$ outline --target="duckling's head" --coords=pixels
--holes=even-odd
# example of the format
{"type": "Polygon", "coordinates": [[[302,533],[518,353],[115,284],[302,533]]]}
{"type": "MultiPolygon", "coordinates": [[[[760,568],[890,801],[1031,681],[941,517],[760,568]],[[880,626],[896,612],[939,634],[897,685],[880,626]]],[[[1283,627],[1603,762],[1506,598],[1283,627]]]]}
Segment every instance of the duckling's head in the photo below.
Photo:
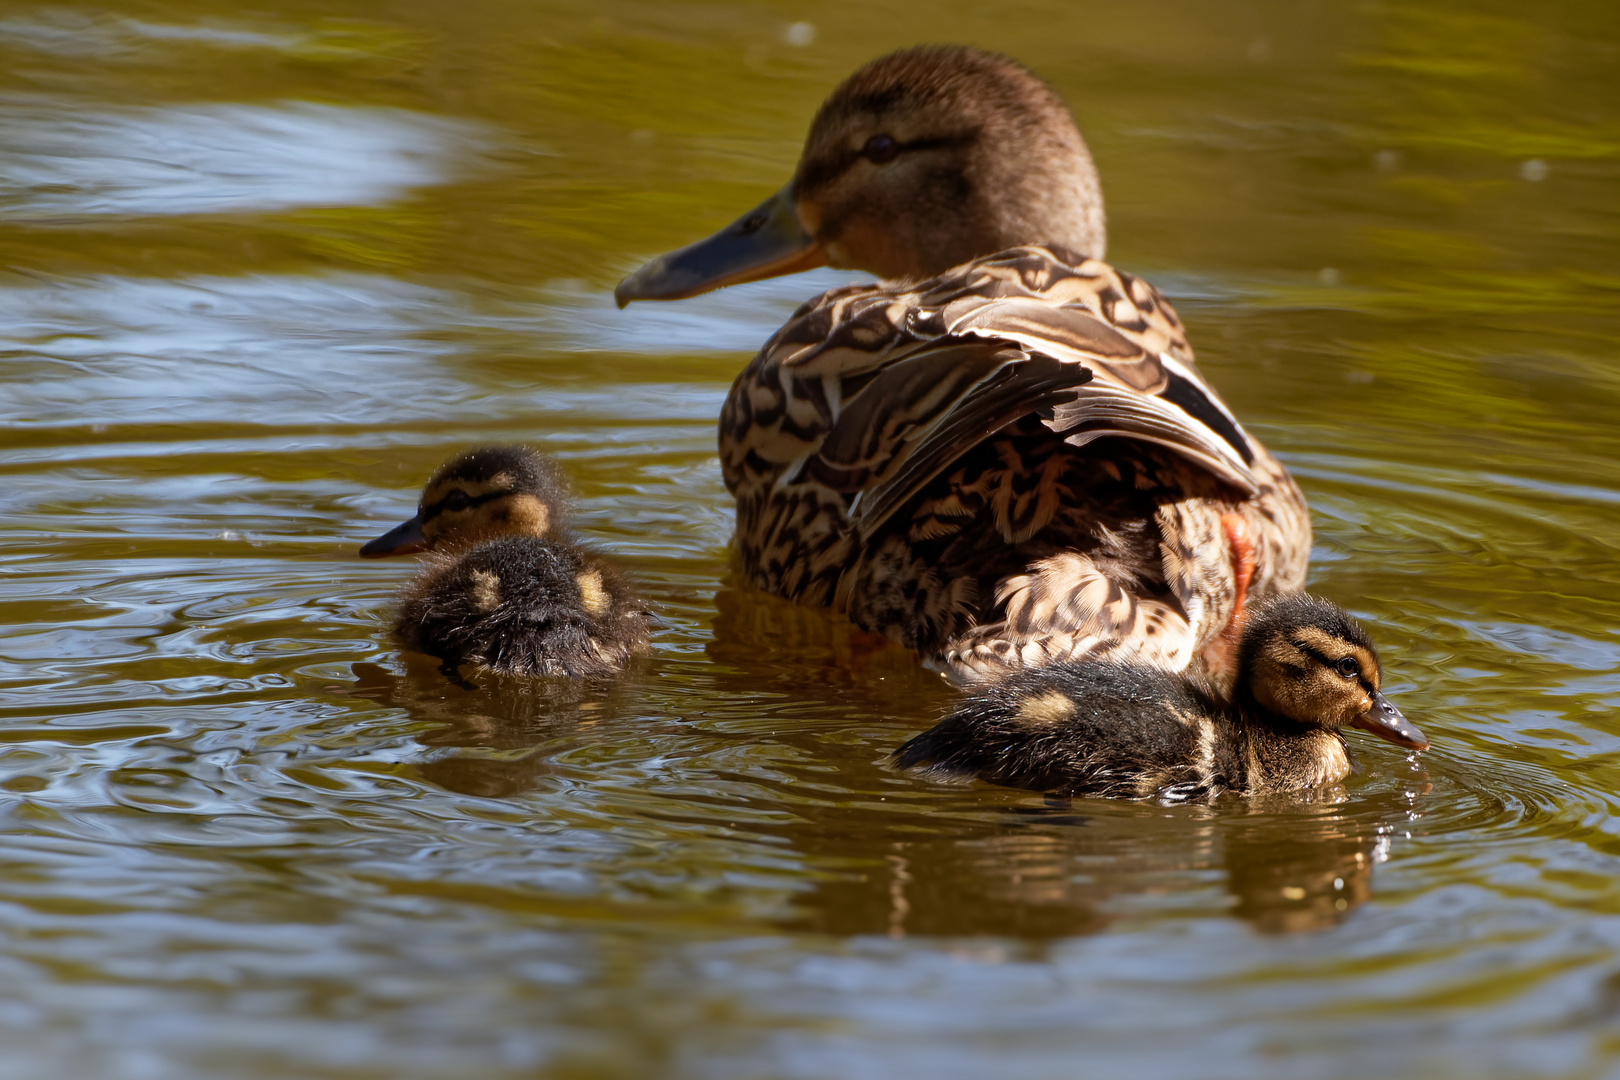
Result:
{"type": "Polygon", "coordinates": [[[363,557],[378,557],[463,547],[488,539],[505,536],[543,537],[560,527],[567,502],[566,487],[553,463],[535,451],[519,444],[481,447],[461,454],[436,470],[423,490],[417,515],[359,549],[363,557]]]}
{"type": "Polygon", "coordinates": [[[621,305],[636,299],[678,299],[727,285],[825,265],[864,270],[892,280],[931,277],[971,259],[1021,245],[1048,243],[1100,258],[1106,251],[1106,231],[1099,179],[1084,141],[1062,101],[1042,80],[1008,57],[966,47],[921,47],[896,52],[868,63],[838,86],[816,114],[792,183],[749,214],[714,236],[654,260],[623,281],[615,293],[621,305]]]}
{"type": "Polygon", "coordinates": [[[1381,694],[1381,667],[1372,641],[1357,621],[1337,605],[1316,597],[1301,594],[1277,598],[1254,609],[1247,619],[1240,643],[1236,689],[1240,696],[1247,694],[1263,709],[1301,724],[1335,730],[1347,726],[1358,727],[1405,748],[1426,750],[1429,740],[1381,694]]]}

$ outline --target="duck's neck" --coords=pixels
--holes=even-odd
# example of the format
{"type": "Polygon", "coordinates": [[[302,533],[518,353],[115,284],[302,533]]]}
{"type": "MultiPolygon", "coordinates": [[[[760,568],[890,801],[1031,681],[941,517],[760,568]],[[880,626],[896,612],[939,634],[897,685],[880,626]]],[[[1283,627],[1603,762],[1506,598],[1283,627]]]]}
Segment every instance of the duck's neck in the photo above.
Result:
{"type": "Polygon", "coordinates": [[[1338,783],[1351,772],[1351,764],[1343,739],[1337,732],[1320,727],[1302,725],[1266,710],[1242,687],[1234,695],[1236,727],[1242,738],[1244,786],[1248,794],[1304,790],[1338,783]]]}

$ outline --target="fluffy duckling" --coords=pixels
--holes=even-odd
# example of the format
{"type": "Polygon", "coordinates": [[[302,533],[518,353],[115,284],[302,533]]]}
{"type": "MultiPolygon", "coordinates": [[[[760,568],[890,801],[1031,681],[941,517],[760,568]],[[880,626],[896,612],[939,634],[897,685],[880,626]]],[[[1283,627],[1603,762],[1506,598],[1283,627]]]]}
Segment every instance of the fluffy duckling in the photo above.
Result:
{"type": "Polygon", "coordinates": [[[468,664],[492,673],[531,676],[601,677],[613,674],[648,649],[649,615],[627,582],[607,563],[559,534],[566,507],[566,488],[554,465],[526,446],[492,446],[468,451],[440,467],[425,487],[416,516],[360,548],[362,557],[377,557],[426,551],[436,554],[405,592],[394,627],[406,647],[440,658],[448,675],[468,664]]]}
{"type": "Polygon", "coordinates": [[[1303,790],[1337,782],[1352,770],[1340,729],[1356,726],[1407,749],[1424,750],[1429,742],[1380,692],[1381,668],[1372,642],[1354,619],[1332,602],[1301,594],[1274,599],[1251,612],[1239,640],[1237,675],[1230,700],[1215,696],[1202,681],[1135,662],[1073,663],[1020,672],[975,694],[932,729],[906,742],[893,757],[902,768],[929,765],[938,773],[976,776],[991,782],[1070,795],[1185,798],[1235,792],[1249,795],[1303,790]]]}

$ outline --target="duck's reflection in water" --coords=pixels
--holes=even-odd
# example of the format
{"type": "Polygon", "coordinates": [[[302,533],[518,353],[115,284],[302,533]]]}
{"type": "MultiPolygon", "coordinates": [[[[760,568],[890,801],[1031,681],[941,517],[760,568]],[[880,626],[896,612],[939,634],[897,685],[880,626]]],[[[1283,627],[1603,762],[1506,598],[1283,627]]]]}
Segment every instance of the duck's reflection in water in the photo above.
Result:
{"type": "Polygon", "coordinates": [[[618,713],[616,684],[562,679],[530,679],[480,675],[477,685],[459,686],[446,679],[432,660],[412,657],[403,676],[373,663],[353,664],[356,681],[346,692],[403,710],[425,726],[414,738],[424,747],[464,750],[430,755],[416,765],[420,778],[448,790],[477,797],[506,798],[534,789],[551,770],[550,761],[562,742],[571,746],[588,737],[592,727],[618,713]]]}
{"type": "Polygon", "coordinates": [[[706,653],[720,668],[716,675],[723,680],[732,671],[757,685],[761,676],[789,683],[835,683],[895,681],[927,693],[929,703],[950,701],[954,695],[939,676],[921,668],[914,653],[874,633],[862,631],[843,616],[829,610],[806,607],[738,584],[731,578],[714,594],[716,612],[706,653]]]}
{"type": "Polygon", "coordinates": [[[1371,896],[1373,865],[1380,860],[1386,842],[1378,835],[1376,825],[1330,813],[1322,816],[1278,813],[1230,820],[1224,830],[1223,858],[1230,890],[1236,901],[1233,913],[1265,932],[1282,933],[1319,929],[1335,925],[1371,896]]]}
{"type": "Polygon", "coordinates": [[[1334,927],[1371,896],[1373,870],[1385,847],[1377,822],[1381,816],[1360,804],[1354,815],[1313,807],[1259,811],[1242,803],[1170,810],[1125,803],[1090,815],[1096,804],[1024,808],[1002,826],[937,838],[893,841],[863,859],[869,870],[823,882],[795,903],[801,913],[789,925],[835,934],[1006,935],[1028,938],[1052,938],[1097,932],[1125,913],[1136,916],[1155,909],[1208,907],[1207,886],[1220,882],[1231,896],[1230,912],[1266,934],[1311,931],[1334,927]]]}
{"type": "MultiPolygon", "coordinates": [[[[1223,799],[1214,806],[1165,806],[1119,801],[1071,801],[1031,795],[983,825],[955,815],[921,830],[903,822],[912,838],[894,839],[892,828],[823,822],[791,837],[802,854],[865,864],[865,870],[825,879],[796,901],[793,927],[840,934],[1008,935],[1039,938],[1091,933],[1111,923],[1130,896],[1164,898],[1164,902],[1222,879],[1232,899],[1229,911],[1266,933],[1282,933],[1334,926],[1371,895],[1371,870],[1382,852],[1380,824],[1401,818],[1408,806],[1393,796],[1351,800],[1340,786],[1306,795],[1264,800],[1223,799]]],[[[877,707],[927,721],[950,707],[955,695],[917,667],[913,654],[859,631],[841,617],[787,603],[745,588],[726,587],[716,595],[717,616],[708,655],[720,664],[753,671],[756,687],[766,666],[799,682],[842,683],[877,707]]],[[[946,797],[957,812],[962,800],[946,797]]]]}
{"type": "MultiPolygon", "coordinates": [[[[1119,919],[1154,912],[1223,909],[1268,934],[1331,928],[1368,899],[1386,824],[1402,818],[1410,805],[1393,791],[1331,789],[1300,797],[1169,806],[1120,800],[1067,800],[976,785],[950,789],[900,776],[881,764],[882,753],[948,709],[955,693],[917,665],[911,653],[863,636],[842,619],[729,588],[716,597],[719,614],[702,673],[707,697],[728,696],[743,704],[728,710],[713,707],[701,725],[720,754],[738,742],[777,744],[767,779],[749,770],[714,774],[731,789],[721,802],[750,804],[763,813],[720,817],[732,835],[754,833],[800,860],[813,884],[784,898],[792,910],[775,921],[785,929],[843,935],[995,936],[1035,941],[1095,933],[1119,919]],[[853,719],[862,734],[851,741],[841,721],[828,739],[831,713],[853,719]],[[817,707],[811,720],[796,719],[807,702],[817,707]],[[881,718],[876,732],[856,718],[881,718]]],[[[375,665],[356,665],[357,693],[428,722],[416,738],[434,753],[418,766],[420,777],[454,792],[489,798],[514,797],[544,785],[559,754],[597,738],[623,739],[625,719],[644,709],[648,686],[633,679],[603,684],[548,680],[497,680],[472,691],[452,685],[426,661],[402,677],[375,665]]],[[[692,820],[708,820],[717,805],[712,792],[692,803],[692,820]]]]}

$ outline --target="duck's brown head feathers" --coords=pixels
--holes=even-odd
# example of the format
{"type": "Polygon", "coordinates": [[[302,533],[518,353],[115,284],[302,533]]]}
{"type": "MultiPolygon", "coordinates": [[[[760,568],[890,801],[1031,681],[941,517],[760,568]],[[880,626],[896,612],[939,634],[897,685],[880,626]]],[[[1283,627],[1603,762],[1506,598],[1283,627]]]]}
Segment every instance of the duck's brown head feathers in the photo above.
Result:
{"type": "Polygon", "coordinates": [[[1023,245],[1048,244],[1066,250],[1075,260],[1105,255],[1106,229],[1099,179],[1088,150],[1063,102],[1042,80],[1010,58],[962,46],[905,49],[870,62],[839,85],[819,109],[791,183],[719,233],[650,261],[621,283],[615,294],[620,306],[639,299],[679,299],[729,285],[825,265],[864,270],[888,279],[920,281],[977,258],[1023,245]]]}
{"type": "Polygon", "coordinates": [[[973,258],[1025,244],[1056,243],[1093,258],[1105,255],[1106,234],[1099,181],[1086,145],[1062,101],[1042,80],[1010,58],[966,47],[921,47],[889,54],[862,67],[831,93],[814,119],[791,189],[801,222],[835,266],[863,269],[891,279],[930,277],[973,258]]]}
{"type": "Polygon", "coordinates": [[[425,486],[416,516],[361,548],[362,556],[372,557],[463,548],[486,539],[507,536],[545,537],[561,528],[568,501],[566,485],[550,461],[526,445],[498,445],[477,448],[463,453],[439,468],[425,486]]]}

